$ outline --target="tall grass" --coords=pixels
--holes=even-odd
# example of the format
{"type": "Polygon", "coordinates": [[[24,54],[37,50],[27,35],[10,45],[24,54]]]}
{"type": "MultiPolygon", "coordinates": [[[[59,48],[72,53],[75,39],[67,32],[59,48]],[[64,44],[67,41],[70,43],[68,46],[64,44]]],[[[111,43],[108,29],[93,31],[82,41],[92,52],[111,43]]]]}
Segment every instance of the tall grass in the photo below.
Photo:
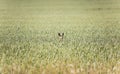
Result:
{"type": "Polygon", "coordinates": [[[120,14],[119,16],[120,11],[118,7],[120,2],[111,0],[101,1],[94,0],[90,1],[86,0],[72,1],[74,0],[66,1],[46,1],[48,0],[42,1],[32,1],[32,0],[28,3],[29,2],[25,0],[21,1],[14,0],[10,2],[1,0],[0,7],[0,63],[0,73],[5,74],[119,74],[120,70],[120,20],[119,22],[120,14]],[[64,32],[65,36],[62,42],[59,41],[58,32],[64,32]]]}

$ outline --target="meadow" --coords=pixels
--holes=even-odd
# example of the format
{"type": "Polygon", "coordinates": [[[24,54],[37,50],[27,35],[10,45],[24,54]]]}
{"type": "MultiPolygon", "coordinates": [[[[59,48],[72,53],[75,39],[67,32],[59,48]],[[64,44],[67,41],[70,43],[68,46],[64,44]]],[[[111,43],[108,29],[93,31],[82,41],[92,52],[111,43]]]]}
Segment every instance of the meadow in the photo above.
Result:
{"type": "Polygon", "coordinates": [[[0,0],[0,74],[119,74],[120,72],[120,1],[118,0],[0,0]],[[59,41],[58,33],[64,33],[64,36],[63,41],[59,41]]]}

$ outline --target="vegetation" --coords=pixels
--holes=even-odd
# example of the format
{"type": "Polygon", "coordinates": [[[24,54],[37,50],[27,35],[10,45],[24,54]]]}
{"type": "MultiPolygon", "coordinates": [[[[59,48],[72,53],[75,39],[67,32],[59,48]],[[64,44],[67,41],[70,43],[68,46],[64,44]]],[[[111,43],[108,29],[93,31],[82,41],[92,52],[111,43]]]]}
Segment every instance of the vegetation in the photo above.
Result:
{"type": "Polygon", "coordinates": [[[1,0],[0,3],[0,74],[119,74],[120,70],[120,15],[119,0],[90,0],[92,1],[86,0],[33,0],[27,1],[29,0],[10,0],[12,1],[5,0],[1,0]],[[59,41],[59,38],[58,33],[64,33],[63,41],[59,41]]]}

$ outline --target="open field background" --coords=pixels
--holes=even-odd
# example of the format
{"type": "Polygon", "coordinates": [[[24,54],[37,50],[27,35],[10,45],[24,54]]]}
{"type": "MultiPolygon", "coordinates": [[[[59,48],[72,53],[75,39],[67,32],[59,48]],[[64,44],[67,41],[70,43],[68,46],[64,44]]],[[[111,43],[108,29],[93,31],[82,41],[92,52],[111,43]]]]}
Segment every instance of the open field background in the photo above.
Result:
{"type": "Polygon", "coordinates": [[[0,74],[119,74],[120,72],[120,1],[118,0],[0,0],[0,74]],[[60,32],[64,32],[65,36],[63,42],[59,42],[59,41],[57,33],[60,32]]]}

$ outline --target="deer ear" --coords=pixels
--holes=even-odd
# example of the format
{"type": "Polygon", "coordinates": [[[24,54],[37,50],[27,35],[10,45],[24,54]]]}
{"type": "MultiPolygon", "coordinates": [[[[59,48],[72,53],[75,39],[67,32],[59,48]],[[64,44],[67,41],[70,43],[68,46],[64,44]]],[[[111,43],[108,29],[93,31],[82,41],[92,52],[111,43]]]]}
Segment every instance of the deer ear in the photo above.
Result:
{"type": "Polygon", "coordinates": [[[61,34],[64,36],[64,33],[61,34]]]}
{"type": "Polygon", "coordinates": [[[58,36],[60,36],[60,33],[58,33],[58,36]]]}

